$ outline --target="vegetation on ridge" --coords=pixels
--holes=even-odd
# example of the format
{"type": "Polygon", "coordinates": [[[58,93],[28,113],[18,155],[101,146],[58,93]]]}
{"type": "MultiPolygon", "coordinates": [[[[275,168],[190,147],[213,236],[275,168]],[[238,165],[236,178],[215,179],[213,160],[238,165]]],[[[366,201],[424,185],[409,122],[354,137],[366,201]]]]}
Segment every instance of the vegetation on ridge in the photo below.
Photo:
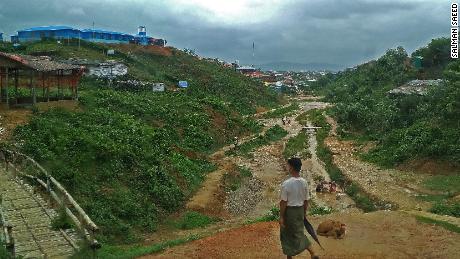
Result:
{"type": "Polygon", "coordinates": [[[214,150],[231,142],[234,136],[247,135],[260,131],[260,125],[250,118],[244,119],[242,114],[252,114],[259,105],[269,108],[277,105],[278,97],[260,84],[216,63],[205,61],[171,48],[164,49],[134,46],[116,47],[82,42],[80,48],[71,41],[69,46],[46,41],[24,44],[16,53],[32,54],[44,51],[57,59],[82,58],[101,61],[106,57],[99,53],[115,47],[116,54],[110,57],[129,66],[129,78],[165,83],[170,90],[179,80],[188,80],[190,85],[189,89],[159,93],[115,89],[108,86],[106,82],[88,78],[83,79],[80,85],[79,110],[52,109],[44,112],[35,112],[28,124],[17,128],[14,137],[19,149],[42,164],[63,184],[101,229],[98,239],[104,242],[121,243],[136,241],[139,232],[154,231],[162,219],[161,215],[166,215],[182,208],[186,199],[197,189],[207,173],[216,168],[206,158],[214,150]]]}

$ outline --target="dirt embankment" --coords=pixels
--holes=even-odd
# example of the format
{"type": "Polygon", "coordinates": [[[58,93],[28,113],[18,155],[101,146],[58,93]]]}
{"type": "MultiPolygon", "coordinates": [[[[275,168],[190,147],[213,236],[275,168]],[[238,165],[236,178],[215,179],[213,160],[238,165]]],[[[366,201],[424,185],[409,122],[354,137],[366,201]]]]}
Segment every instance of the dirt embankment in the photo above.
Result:
{"type": "MultiPolygon", "coordinates": [[[[335,219],[347,223],[347,233],[345,239],[337,240],[330,238],[320,237],[320,241],[325,249],[323,252],[315,243],[315,249],[321,258],[373,258],[436,258],[455,259],[460,255],[460,248],[457,243],[460,235],[448,231],[443,228],[417,222],[414,217],[402,212],[384,211],[365,214],[360,213],[344,214],[336,214],[312,218],[312,224],[317,225],[325,219],[335,219]]],[[[285,258],[281,251],[279,236],[279,227],[276,221],[245,226],[240,228],[228,230],[209,237],[167,250],[161,254],[145,256],[141,258],[255,258],[285,258]]],[[[309,258],[308,252],[304,252],[298,258],[309,258]]]]}

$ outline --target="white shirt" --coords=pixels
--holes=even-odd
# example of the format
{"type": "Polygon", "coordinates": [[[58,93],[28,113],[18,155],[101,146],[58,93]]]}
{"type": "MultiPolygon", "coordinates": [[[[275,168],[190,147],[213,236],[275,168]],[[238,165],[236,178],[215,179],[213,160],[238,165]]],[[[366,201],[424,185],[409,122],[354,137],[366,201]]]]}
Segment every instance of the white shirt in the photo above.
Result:
{"type": "Polygon", "coordinates": [[[310,198],[307,182],[304,178],[300,177],[291,177],[282,183],[281,188],[281,200],[287,201],[287,206],[303,206],[305,200],[309,200],[310,198]]]}

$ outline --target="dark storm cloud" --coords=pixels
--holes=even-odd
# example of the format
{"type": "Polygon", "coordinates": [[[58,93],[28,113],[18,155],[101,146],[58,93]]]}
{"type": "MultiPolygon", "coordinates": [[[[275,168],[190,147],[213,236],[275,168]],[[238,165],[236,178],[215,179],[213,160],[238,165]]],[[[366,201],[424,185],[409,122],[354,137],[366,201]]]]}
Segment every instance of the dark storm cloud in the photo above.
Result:
{"type": "MultiPolygon", "coordinates": [[[[450,1],[444,0],[419,1],[322,0],[299,1],[291,0],[272,5],[279,5],[275,15],[262,21],[253,22],[249,20],[236,23],[220,22],[216,19],[210,19],[213,14],[208,10],[203,10],[198,7],[178,10],[172,1],[157,1],[137,0],[133,1],[55,0],[42,1],[20,0],[1,0],[0,5],[0,30],[10,34],[18,29],[35,26],[57,24],[69,25],[80,28],[90,28],[94,20],[95,27],[134,33],[138,25],[146,25],[151,36],[167,38],[169,44],[177,47],[194,49],[199,53],[206,56],[220,57],[229,60],[239,59],[244,63],[262,63],[276,61],[285,61],[302,63],[317,62],[338,64],[348,66],[377,57],[387,49],[401,45],[410,52],[425,44],[433,37],[448,36],[449,31],[450,1]],[[256,42],[256,61],[252,61],[252,42],[256,42]]],[[[265,10],[261,0],[249,4],[254,15],[265,10]]]]}

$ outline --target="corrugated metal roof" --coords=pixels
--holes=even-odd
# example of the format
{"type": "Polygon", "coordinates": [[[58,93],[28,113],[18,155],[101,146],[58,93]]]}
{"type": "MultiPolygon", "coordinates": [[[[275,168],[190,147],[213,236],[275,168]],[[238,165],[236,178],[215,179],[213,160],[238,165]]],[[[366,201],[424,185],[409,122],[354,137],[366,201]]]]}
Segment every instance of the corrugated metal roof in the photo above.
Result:
{"type": "Polygon", "coordinates": [[[73,28],[69,26],[42,26],[38,27],[34,27],[22,30],[19,31],[37,31],[54,30],[79,30],[74,28],[73,28]]]}
{"type": "Polygon", "coordinates": [[[72,65],[59,62],[53,61],[48,57],[38,57],[26,55],[12,54],[8,53],[0,52],[0,57],[4,57],[9,59],[31,69],[43,72],[48,72],[60,70],[70,70],[81,69],[81,67],[79,66],[72,65]]]}
{"type": "Polygon", "coordinates": [[[115,34],[124,35],[128,36],[132,36],[132,35],[125,33],[112,31],[108,31],[99,29],[83,29],[85,30],[81,30],[81,32],[91,32],[98,33],[115,34]]]}

